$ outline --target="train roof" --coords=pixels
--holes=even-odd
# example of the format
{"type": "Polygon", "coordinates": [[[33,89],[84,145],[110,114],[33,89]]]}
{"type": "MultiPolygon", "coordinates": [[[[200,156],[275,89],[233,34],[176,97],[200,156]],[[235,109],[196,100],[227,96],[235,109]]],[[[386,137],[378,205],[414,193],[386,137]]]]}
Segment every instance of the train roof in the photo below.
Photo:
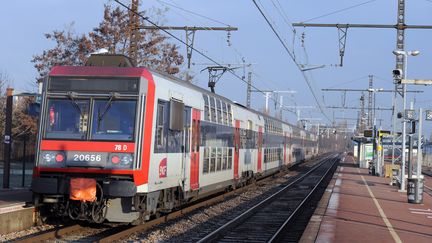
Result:
{"type": "Polygon", "coordinates": [[[161,76],[172,82],[174,82],[178,84],[195,90],[201,93],[216,97],[220,99],[230,103],[232,105],[234,105],[243,109],[248,110],[261,116],[269,118],[290,126],[297,129],[303,130],[307,132],[312,133],[311,132],[299,127],[284,121],[278,118],[269,115],[251,108],[247,108],[247,107],[243,105],[218,94],[210,92],[209,90],[203,88],[174,76],[161,71],[149,68],[143,67],[150,71],[152,74],[156,74],[161,76]]]}

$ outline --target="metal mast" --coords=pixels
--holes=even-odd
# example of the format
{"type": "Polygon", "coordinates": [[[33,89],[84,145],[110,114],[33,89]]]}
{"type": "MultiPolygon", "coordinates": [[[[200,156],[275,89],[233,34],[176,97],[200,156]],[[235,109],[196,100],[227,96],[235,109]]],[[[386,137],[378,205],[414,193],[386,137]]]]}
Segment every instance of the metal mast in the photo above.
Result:
{"type": "Polygon", "coordinates": [[[140,33],[139,28],[140,24],[139,20],[138,11],[139,0],[132,0],[131,9],[131,11],[129,11],[129,30],[130,34],[129,39],[129,56],[134,65],[137,65],[137,47],[140,37],[140,33]]]}
{"type": "Polygon", "coordinates": [[[371,128],[373,125],[373,116],[374,111],[372,111],[373,99],[372,93],[374,92],[370,91],[373,89],[373,76],[371,75],[369,75],[369,86],[368,91],[369,89],[368,96],[368,128],[371,128]]]}
{"type": "Polygon", "coordinates": [[[360,100],[360,107],[361,107],[359,119],[359,133],[364,131],[365,128],[364,123],[365,116],[364,111],[364,94],[362,93],[360,100]]]}
{"type": "Polygon", "coordinates": [[[251,105],[251,94],[252,78],[252,72],[249,71],[248,73],[247,90],[247,98],[246,105],[249,109],[251,105]]]}

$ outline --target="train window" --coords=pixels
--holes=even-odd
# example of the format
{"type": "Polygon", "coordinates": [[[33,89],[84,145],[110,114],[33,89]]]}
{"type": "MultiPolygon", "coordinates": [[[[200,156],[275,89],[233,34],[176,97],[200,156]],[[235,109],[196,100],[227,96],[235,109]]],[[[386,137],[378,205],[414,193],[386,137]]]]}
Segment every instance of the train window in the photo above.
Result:
{"type": "Polygon", "coordinates": [[[211,116],[211,120],[212,122],[216,122],[217,121],[216,118],[216,108],[215,99],[214,97],[210,97],[210,104],[211,116]]]}
{"type": "Polygon", "coordinates": [[[223,153],[222,158],[223,156],[222,166],[222,170],[226,170],[227,168],[227,163],[228,157],[227,148],[223,148],[223,153]]]}
{"type": "Polygon", "coordinates": [[[216,166],[216,148],[211,148],[211,152],[210,165],[210,172],[215,172],[216,166]]]}
{"type": "Polygon", "coordinates": [[[158,105],[157,114],[156,133],[156,144],[158,148],[163,148],[164,146],[164,112],[165,114],[164,108],[165,108],[163,103],[159,103],[158,105]]]}
{"type": "Polygon", "coordinates": [[[203,172],[204,174],[209,172],[209,148],[204,148],[204,153],[203,168],[203,172]]]}
{"type": "Polygon", "coordinates": [[[231,105],[229,104],[227,104],[228,112],[228,125],[232,126],[233,122],[232,121],[232,112],[231,105]]]}
{"type": "Polygon", "coordinates": [[[222,102],[223,119],[223,123],[227,125],[228,125],[228,117],[227,108],[227,104],[224,102],[222,102]]]}
{"type": "Polygon", "coordinates": [[[222,169],[222,148],[217,148],[217,166],[216,170],[219,171],[222,169]]]}
{"type": "Polygon", "coordinates": [[[221,102],[220,100],[216,100],[217,108],[218,123],[221,124],[222,124],[222,113],[221,102]]]}
{"type": "Polygon", "coordinates": [[[133,140],[135,120],[136,108],[136,100],[94,100],[93,117],[93,121],[91,138],[97,140],[116,140],[129,141],[133,140]]]}
{"type": "Polygon", "coordinates": [[[84,139],[86,135],[88,127],[89,107],[89,100],[80,100],[58,99],[49,99],[48,103],[47,114],[47,119],[45,133],[45,138],[53,138],[76,139],[84,139]]]}
{"type": "Polygon", "coordinates": [[[205,107],[204,105],[204,118],[206,121],[210,121],[210,113],[209,106],[208,95],[204,94],[203,95],[205,107]]]}
{"type": "Polygon", "coordinates": [[[183,120],[184,110],[184,103],[173,99],[171,99],[170,104],[170,110],[169,125],[169,129],[175,131],[182,131],[184,127],[184,123],[183,125],[184,119],[183,120]]]}
{"type": "Polygon", "coordinates": [[[192,122],[192,139],[191,146],[192,152],[198,152],[197,145],[197,122],[198,121],[194,120],[192,122]]]}
{"type": "Polygon", "coordinates": [[[228,148],[228,169],[231,169],[232,167],[232,148],[228,148]]]}

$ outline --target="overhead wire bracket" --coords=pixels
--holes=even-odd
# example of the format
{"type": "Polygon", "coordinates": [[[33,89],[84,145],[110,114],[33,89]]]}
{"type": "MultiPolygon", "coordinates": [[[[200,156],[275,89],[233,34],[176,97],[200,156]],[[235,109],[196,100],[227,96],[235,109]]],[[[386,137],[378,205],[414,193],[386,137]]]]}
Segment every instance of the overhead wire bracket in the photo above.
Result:
{"type": "Polygon", "coordinates": [[[231,70],[227,67],[221,66],[210,66],[200,71],[208,70],[209,74],[208,88],[209,86],[210,88],[212,93],[215,93],[215,85],[226,71],[231,70]]]}
{"type": "Polygon", "coordinates": [[[347,33],[349,26],[349,25],[344,26],[346,27],[337,27],[338,29],[339,47],[340,62],[339,66],[342,67],[343,65],[343,61],[345,50],[346,45],[347,33]]]}

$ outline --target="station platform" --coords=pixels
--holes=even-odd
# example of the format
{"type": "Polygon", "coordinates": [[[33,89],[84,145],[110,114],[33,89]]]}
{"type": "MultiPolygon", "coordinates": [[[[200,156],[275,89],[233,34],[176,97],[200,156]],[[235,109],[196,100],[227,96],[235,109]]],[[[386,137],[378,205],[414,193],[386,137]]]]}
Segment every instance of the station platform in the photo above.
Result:
{"type": "Polygon", "coordinates": [[[432,198],[428,193],[423,193],[423,204],[412,204],[407,202],[407,193],[398,191],[397,187],[389,185],[391,179],[368,175],[368,169],[359,169],[353,157],[347,156],[341,163],[319,204],[300,242],[417,242],[432,242],[432,198]]]}
{"type": "Polygon", "coordinates": [[[0,213],[4,212],[6,210],[1,210],[5,208],[9,208],[12,206],[23,206],[27,203],[25,202],[30,202],[32,199],[32,193],[29,188],[24,188],[20,189],[0,189],[0,213]]]}
{"type": "Polygon", "coordinates": [[[31,202],[32,198],[32,193],[27,187],[22,189],[0,189],[0,234],[4,234],[15,231],[26,229],[34,225],[35,218],[34,215],[35,212],[33,207],[27,205],[27,202],[31,202]]]}

